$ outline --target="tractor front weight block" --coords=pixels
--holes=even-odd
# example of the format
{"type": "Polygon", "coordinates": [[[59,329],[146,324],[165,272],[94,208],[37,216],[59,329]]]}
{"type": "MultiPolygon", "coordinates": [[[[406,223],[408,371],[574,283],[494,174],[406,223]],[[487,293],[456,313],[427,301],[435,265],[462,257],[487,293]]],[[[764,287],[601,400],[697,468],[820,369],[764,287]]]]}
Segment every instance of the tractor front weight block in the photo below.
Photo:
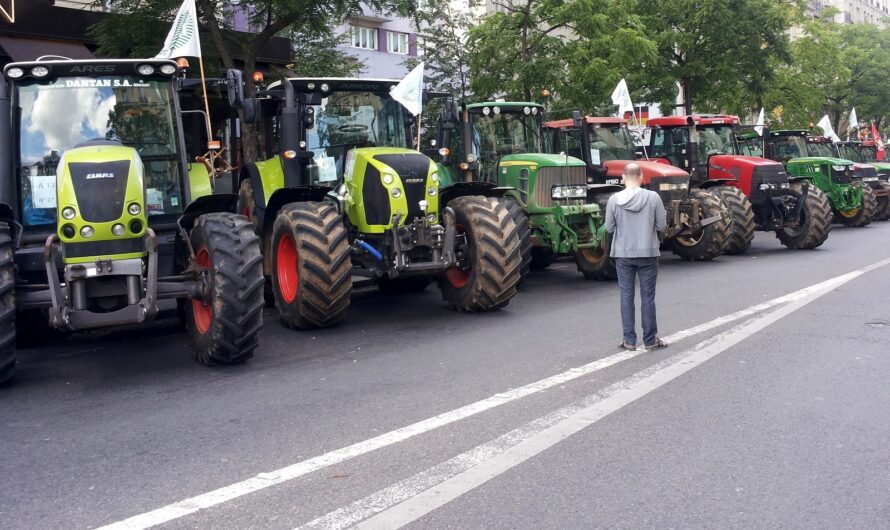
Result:
{"type": "Polygon", "coordinates": [[[400,214],[395,215],[393,226],[389,231],[392,247],[394,267],[388,271],[388,276],[393,279],[406,273],[423,272],[439,272],[457,264],[455,248],[456,233],[455,228],[456,223],[454,213],[451,208],[446,207],[443,212],[444,227],[440,224],[429,224],[425,217],[421,217],[403,226],[399,226],[400,214]],[[409,257],[412,250],[418,248],[429,248],[429,259],[420,261],[409,257]]]}
{"type": "Polygon", "coordinates": [[[73,331],[127,324],[139,324],[155,317],[158,311],[157,302],[158,279],[157,264],[157,239],[152,229],[146,228],[145,244],[148,258],[148,266],[144,298],[142,294],[143,259],[139,258],[114,260],[97,258],[94,263],[82,263],[65,265],[64,272],[65,284],[64,291],[56,268],[58,248],[58,235],[54,234],[47,238],[44,249],[44,256],[51,304],[48,310],[50,326],[59,329],[73,331]],[[124,278],[128,305],[117,310],[106,312],[96,312],[89,310],[87,280],[113,277],[124,278]]]}

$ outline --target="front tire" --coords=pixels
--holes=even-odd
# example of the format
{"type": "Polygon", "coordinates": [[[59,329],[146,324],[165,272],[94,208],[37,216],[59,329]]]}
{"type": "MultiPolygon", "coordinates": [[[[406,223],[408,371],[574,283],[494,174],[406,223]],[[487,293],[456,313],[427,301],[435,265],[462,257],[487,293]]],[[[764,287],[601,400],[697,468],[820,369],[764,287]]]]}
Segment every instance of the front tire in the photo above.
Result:
{"type": "Polygon", "coordinates": [[[507,305],[516,292],[516,288],[520,278],[521,256],[517,228],[508,211],[498,200],[477,196],[466,196],[452,199],[447,205],[454,209],[458,234],[463,234],[466,239],[466,245],[461,245],[456,250],[459,256],[460,264],[443,272],[440,282],[443,298],[453,310],[465,312],[477,312],[497,310],[507,305]]]}
{"type": "Polygon", "coordinates": [[[259,242],[249,222],[240,215],[229,213],[211,213],[200,216],[191,232],[190,237],[195,253],[195,264],[198,268],[210,270],[209,300],[204,301],[197,299],[191,300],[191,307],[186,307],[186,324],[189,332],[195,358],[199,363],[207,365],[242,363],[251,357],[258,344],[258,333],[262,325],[263,293],[262,259],[259,242]]]}
{"type": "Polygon", "coordinates": [[[732,234],[731,229],[731,222],[726,219],[726,210],[720,196],[707,190],[699,189],[694,189],[689,192],[691,197],[699,201],[701,208],[701,218],[696,221],[719,215],[721,219],[704,227],[696,232],[687,236],[679,236],[670,240],[671,251],[682,259],[690,261],[709,261],[723,253],[732,234]]]}
{"type": "MultiPolygon", "coordinates": [[[[799,227],[795,228],[784,227],[776,231],[777,237],[785,247],[796,250],[813,249],[821,245],[827,238],[831,229],[832,214],[829,201],[824,192],[811,185],[808,190],[807,197],[801,210],[799,227]]],[[[803,185],[799,183],[792,183],[790,189],[800,196],[803,191],[803,185]]]]}
{"type": "Polygon", "coordinates": [[[574,252],[574,259],[577,267],[585,279],[603,281],[611,281],[617,279],[617,273],[616,262],[610,255],[612,235],[605,231],[601,245],[597,248],[589,248],[579,249],[574,252]]]}
{"type": "Polygon", "coordinates": [[[749,200],[739,189],[732,186],[718,186],[710,189],[721,198],[730,215],[730,234],[723,253],[731,255],[741,254],[748,250],[754,237],[755,226],[753,210],[749,200]]]}
{"type": "Polygon", "coordinates": [[[6,386],[12,384],[15,375],[16,363],[16,310],[15,287],[14,252],[10,226],[6,223],[0,222],[0,386],[6,386]]]}
{"type": "Polygon", "coordinates": [[[890,183],[884,182],[879,182],[878,184],[884,196],[876,197],[876,210],[872,220],[875,221],[887,221],[890,217],[890,195],[890,183]]]}
{"type": "Polygon", "coordinates": [[[302,202],[286,205],[281,209],[274,223],[272,238],[272,285],[276,308],[283,324],[292,329],[308,329],[326,327],[332,325],[344,317],[349,306],[352,287],[352,266],[347,232],[341,216],[333,205],[321,202],[302,202]]]}
{"type": "Polygon", "coordinates": [[[507,209],[517,228],[521,258],[520,275],[520,283],[528,274],[532,267],[532,246],[531,233],[528,216],[525,211],[516,199],[509,197],[502,199],[502,203],[507,209]]]}
{"type": "Polygon", "coordinates": [[[837,212],[835,217],[842,225],[850,227],[863,227],[869,225],[875,214],[877,206],[876,197],[873,189],[865,183],[860,184],[862,191],[862,196],[860,208],[855,208],[846,212],[837,212]]]}

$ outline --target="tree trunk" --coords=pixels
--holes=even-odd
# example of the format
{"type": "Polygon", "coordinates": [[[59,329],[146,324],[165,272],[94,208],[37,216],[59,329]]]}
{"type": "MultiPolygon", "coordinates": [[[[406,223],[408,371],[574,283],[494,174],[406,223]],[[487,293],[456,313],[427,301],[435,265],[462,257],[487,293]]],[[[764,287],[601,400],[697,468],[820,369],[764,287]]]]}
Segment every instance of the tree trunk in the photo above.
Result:
{"type": "Polygon", "coordinates": [[[681,81],[681,85],[683,89],[684,103],[684,110],[686,115],[688,116],[693,114],[692,107],[692,98],[691,81],[689,78],[685,78],[681,81]]]}

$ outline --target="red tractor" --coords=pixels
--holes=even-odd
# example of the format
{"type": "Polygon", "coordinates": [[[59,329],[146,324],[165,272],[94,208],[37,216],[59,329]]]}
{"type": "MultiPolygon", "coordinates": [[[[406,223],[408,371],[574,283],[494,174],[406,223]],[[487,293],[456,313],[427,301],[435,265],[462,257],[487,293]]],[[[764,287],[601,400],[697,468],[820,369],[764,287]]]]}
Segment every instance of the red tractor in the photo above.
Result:
{"type": "Polygon", "coordinates": [[[823,244],[830,230],[830,207],[825,193],[809,183],[805,177],[790,176],[782,163],[753,156],[742,155],[737,136],[740,125],[738,117],[729,115],[695,115],[654,118],[648,121],[651,130],[648,155],[654,159],[690,171],[692,185],[713,190],[721,196],[731,214],[732,233],[727,253],[737,254],[746,251],[750,246],[754,230],[774,231],[782,244],[791,249],[811,249],[823,244]]]}
{"type": "Polygon", "coordinates": [[[643,187],[658,193],[666,207],[668,225],[663,236],[664,243],[677,255],[686,260],[709,260],[723,253],[729,236],[729,215],[716,194],[700,188],[690,188],[690,176],[686,171],[664,164],[636,160],[635,146],[625,119],[589,117],[581,119],[579,115],[573,119],[545,122],[548,150],[552,153],[564,153],[586,161],[590,194],[604,209],[610,195],[621,189],[621,176],[626,165],[631,162],[637,162],[643,170],[643,187]]]}

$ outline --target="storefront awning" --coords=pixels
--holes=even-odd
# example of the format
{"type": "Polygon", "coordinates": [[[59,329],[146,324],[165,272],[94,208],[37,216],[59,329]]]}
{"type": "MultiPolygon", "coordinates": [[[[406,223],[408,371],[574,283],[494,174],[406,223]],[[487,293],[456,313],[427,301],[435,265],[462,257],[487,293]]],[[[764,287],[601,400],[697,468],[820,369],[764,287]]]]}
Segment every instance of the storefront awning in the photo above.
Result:
{"type": "Polygon", "coordinates": [[[16,62],[33,61],[43,56],[59,56],[75,60],[85,60],[94,59],[93,55],[85,45],[76,42],[35,39],[17,38],[5,36],[0,36],[0,47],[16,62]]]}

